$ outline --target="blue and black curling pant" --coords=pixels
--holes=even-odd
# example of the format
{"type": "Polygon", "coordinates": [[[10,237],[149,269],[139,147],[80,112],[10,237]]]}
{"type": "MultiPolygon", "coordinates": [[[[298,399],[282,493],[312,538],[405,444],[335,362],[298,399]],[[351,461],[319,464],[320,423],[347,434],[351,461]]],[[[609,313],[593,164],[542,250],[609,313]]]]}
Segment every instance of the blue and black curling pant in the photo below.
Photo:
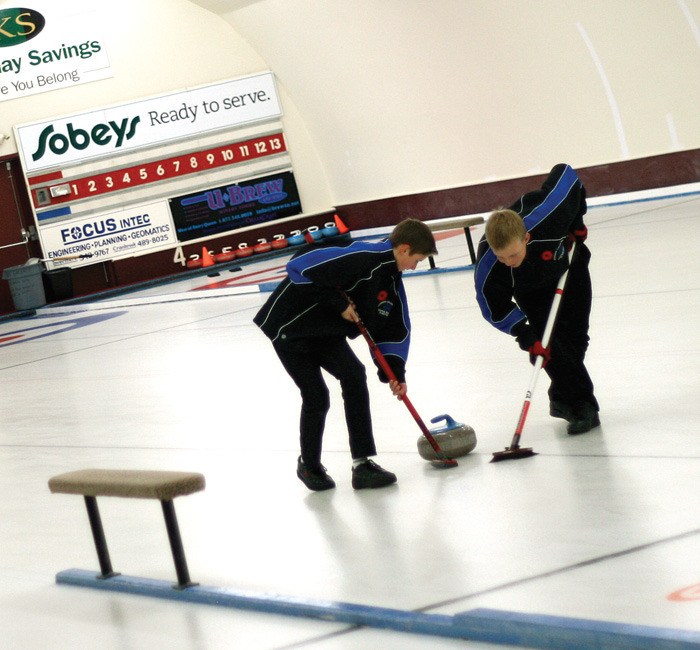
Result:
{"type": "MultiPolygon", "coordinates": [[[[580,246],[577,258],[571,266],[550,344],[551,358],[544,369],[551,381],[548,393],[551,401],[561,402],[575,409],[584,404],[589,404],[599,411],[599,405],[594,393],[594,385],[584,363],[585,357],[589,342],[588,330],[592,299],[591,279],[588,264],[590,253],[584,246],[580,246]]],[[[554,288],[550,291],[519,295],[517,299],[518,304],[526,315],[538,338],[543,335],[554,294],[554,288]]]]}
{"type": "Polygon", "coordinates": [[[302,460],[311,469],[319,468],[321,461],[322,441],[327,413],[330,407],[329,391],[321,371],[324,370],[340,381],[352,458],[359,458],[377,455],[373,433],[365,367],[352,350],[344,336],[312,337],[274,343],[274,348],[284,367],[301,392],[302,403],[300,421],[300,443],[302,460]]]}

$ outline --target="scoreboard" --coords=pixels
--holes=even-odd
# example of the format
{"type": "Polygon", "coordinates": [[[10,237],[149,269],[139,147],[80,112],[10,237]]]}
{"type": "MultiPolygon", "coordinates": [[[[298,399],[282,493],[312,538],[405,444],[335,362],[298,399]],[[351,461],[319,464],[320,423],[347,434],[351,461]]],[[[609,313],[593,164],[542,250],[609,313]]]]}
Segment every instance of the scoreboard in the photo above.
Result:
{"type": "Polygon", "coordinates": [[[55,205],[84,199],[148,184],[185,176],[266,156],[287,152],[283,134],[279,132],[271,135],[230,143],[213,148],[186,152],[180,155],[136,165],[110,170],[97,174],[64,180],[63,171],[58,171],[50,174],[29,178],[30,187],[35,187],[32,193],[34,208],[40,208],[47,204],[55,205]]]}
{"type": "Polygon", "coordinates": [[[287,183],[294,183],[290,159],[281,122],[282,114],[272,74],[268,72],[82,113],[15,127],[20,156],[44,257],[49,268],[68,263],[75,266],[149,253],[181,245],[169,206],[175,198],[195,192],[205,192],[224,185],[228,187],[277,172],[287,174],[287,183]],[[83,260],[65,259],[84,254],[83,260]]]}

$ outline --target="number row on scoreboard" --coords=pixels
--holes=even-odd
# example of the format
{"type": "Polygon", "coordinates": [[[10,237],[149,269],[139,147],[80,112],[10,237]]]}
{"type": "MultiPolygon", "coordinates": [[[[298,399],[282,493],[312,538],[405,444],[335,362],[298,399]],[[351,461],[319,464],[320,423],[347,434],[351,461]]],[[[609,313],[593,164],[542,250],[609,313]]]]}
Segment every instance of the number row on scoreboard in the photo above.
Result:
{"type": "Polygon", "coordinates": [[[35,208],[41,208],[131,188],[248,161],[254,159],[286,152],[286,146],[283,133],[276,133],[271,135],[238,142],[230,143],[214,148],[185,154],[134,166],[119,169],[58,183],[47,188],[37,188],[32,192],[35,208]]]}

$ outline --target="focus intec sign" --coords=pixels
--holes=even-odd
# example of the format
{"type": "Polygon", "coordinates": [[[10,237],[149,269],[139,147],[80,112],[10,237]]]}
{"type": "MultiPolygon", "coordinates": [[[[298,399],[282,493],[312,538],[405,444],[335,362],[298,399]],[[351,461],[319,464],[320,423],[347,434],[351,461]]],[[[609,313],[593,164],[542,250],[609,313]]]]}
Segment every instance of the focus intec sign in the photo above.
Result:
{"type": "MultiPolygon", "coordinates": [[[[41,232],[42,245],[45,257],[49,261],[77,255],[85,255],[93,263],[110,259],[147,253],[157,249],[171,247],[176,244],[176,237],[167,206],[164,202],[159,201],[134,207],[118,208],[111,212],[98,215],[94,215],[42,227],[41,232]]],[[[76,266],[72,260],[69,265],[76,266]]]]}
{"type": "Polygon", "coordinates": [[[212,131],[279,117],[281,112],[272,74],[268,72],[260,74],[71,116],[15,127],[16,137],[25,172],[29,173],[53,167],[66,167],[95,158],[118,155],[131,150],[195,136],[212,131]]]}

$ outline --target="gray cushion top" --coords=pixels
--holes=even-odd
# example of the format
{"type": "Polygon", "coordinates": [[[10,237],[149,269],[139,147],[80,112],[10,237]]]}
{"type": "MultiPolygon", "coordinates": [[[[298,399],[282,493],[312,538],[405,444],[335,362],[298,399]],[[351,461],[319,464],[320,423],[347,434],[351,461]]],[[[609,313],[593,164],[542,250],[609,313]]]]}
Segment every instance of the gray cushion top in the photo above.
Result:
{"type": "Polygon", "coordinates": [[[171,500],[178,496],[186,495],[203,490],[205,486],[205,479],[202,474],[193,472],[138,470],[85,469],[54,476],[49,481],[49,489],[54,493],[79,494],[89,496],[112,496],[132,498],[147,498],[163,500],[171,500]]]}

